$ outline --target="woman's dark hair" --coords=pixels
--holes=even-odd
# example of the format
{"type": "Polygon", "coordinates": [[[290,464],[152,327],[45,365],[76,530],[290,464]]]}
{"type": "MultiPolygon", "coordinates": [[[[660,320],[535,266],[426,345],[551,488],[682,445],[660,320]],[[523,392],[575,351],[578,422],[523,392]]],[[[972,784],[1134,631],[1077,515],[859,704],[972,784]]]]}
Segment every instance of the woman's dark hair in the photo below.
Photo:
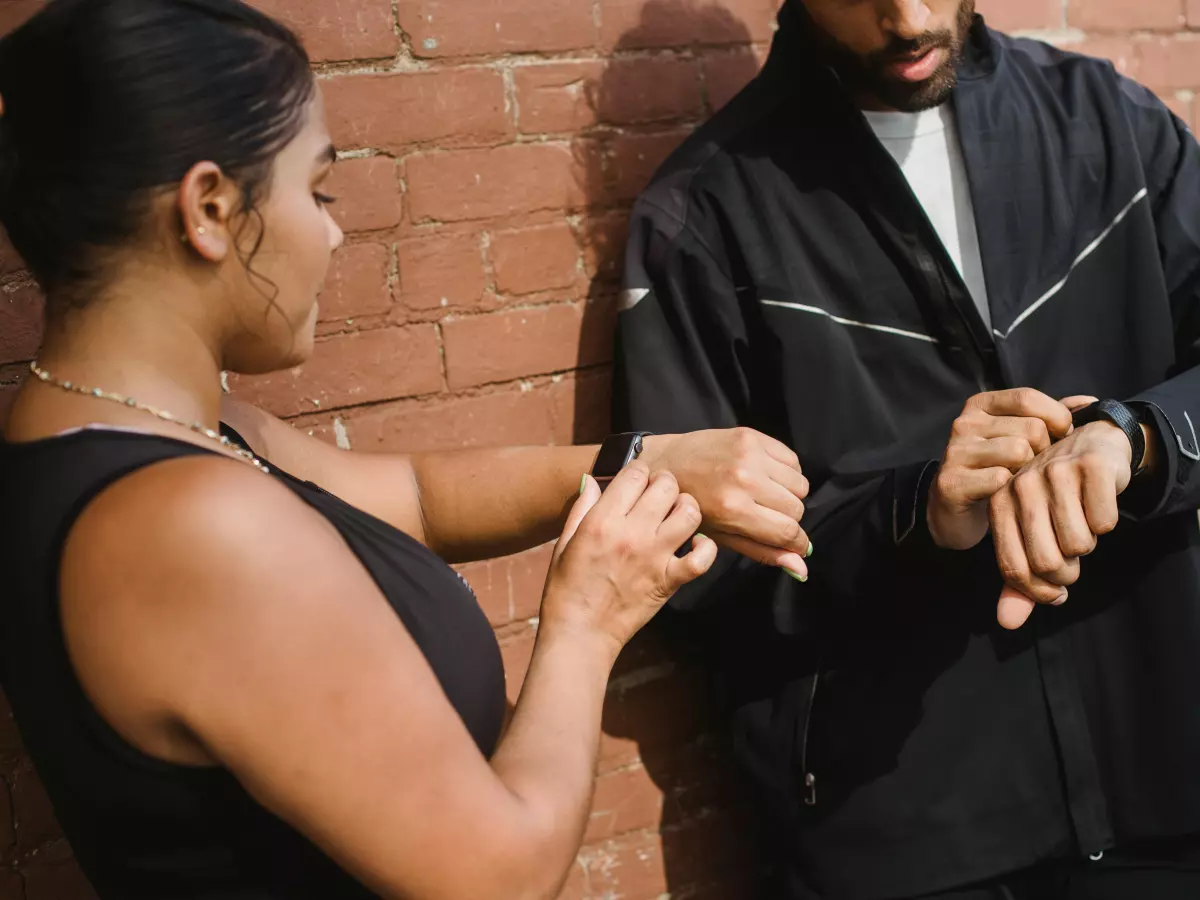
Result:
{"type": "Polygon", "coordinates": [[[195,163],[211,160],[240,185],[246,214],[269,188],[273,159],[305,125],[307,108],[315,89],[306,53],[292,31],[238,0],[50,0],[44,9],[0,42],[0,91],[5,109],[0,119],[0,218],[13,244],[53,302],[76,302],[103,273],[98,270],[102,251],[124,244],[140,232],[154,191],[178,184],[195,163]]]}

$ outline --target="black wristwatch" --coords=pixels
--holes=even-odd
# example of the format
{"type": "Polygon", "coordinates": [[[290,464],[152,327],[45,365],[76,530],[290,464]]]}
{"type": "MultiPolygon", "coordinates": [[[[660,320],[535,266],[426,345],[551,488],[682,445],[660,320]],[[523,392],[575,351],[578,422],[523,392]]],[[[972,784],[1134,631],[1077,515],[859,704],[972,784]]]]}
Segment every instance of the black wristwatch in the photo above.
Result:
{"type": "Polygon", "coordinates": [[[649,432],[636,432],[613,435],[606,438],[601,447],[591,473],[603,491],[622,469],[640,456],[644,448],[643,438],[653,434],[649,432]]]}
{"type": "Polygon", "coordinates": [[[1077,428],[1099,421],[1107,421],[1119,427],[1129,440],[1132,448],[1131,465],[1131,473],[1136,476],[1140,471],[1145,454],[1146,446],[1141,417],[1136,411],[1120,401],[1110,399],[1100,401],[1075,412],[1073,416],[1073,424],[1077,428]]]}

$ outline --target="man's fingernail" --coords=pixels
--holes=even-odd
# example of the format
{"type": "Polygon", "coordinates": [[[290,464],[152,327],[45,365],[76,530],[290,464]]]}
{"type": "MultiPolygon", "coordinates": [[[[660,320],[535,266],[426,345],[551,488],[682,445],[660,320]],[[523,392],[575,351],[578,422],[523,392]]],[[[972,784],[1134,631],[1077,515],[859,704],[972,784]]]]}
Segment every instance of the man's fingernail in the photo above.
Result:
{"type": "Polygon", "coordinates": [[[808,575],[802,575],[789,569],[783,569],[792,578],[801,583],[806,583],[808,580],[808,575]]]}
{"type": "Polygon", "coordinates": [[[1067,602],[1068,598],[1068,592],[1064,591],[1058,599],[1052,602],[1051,606],[1062,606],[1067,602]]]}
{"type": "Polygon", "coordinates": [[[812,541],[810,539],[807,549],[805,557],[806,559],[812,557],[814,552],[814,546],[812,541]]]}

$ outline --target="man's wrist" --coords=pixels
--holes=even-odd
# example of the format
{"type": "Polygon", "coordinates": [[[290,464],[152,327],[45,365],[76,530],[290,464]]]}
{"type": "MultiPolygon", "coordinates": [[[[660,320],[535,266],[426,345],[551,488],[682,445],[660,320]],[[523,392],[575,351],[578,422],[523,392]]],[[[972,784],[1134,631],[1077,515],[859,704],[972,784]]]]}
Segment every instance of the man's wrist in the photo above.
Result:
{"type": "Polygon", "coordinates": [[[1142,421],[1140,426],[1144,436],[1145,444],[1145,449],[1141,465],[1136,474],[1146,473],[1150,474],[1156,471],[1160,456],[1159,436],[1156,429],[1142,421]]]}

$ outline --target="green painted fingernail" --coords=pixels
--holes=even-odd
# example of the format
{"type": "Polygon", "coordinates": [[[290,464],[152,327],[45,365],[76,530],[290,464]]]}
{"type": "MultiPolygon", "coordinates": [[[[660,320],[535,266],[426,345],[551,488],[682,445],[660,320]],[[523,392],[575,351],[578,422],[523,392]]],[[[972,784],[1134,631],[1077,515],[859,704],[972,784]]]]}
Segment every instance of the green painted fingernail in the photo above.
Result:
{"type": "Polygon", "coordinates": [[[709,539],[707,537],[707,536],[701,533],[697,532],[695,536],[695,538],[705,540],[709,539]]]}
{"type": "Polygon", "coordinates": [[[579,492],[581,496],[585,491],[587,486],[587,475],[586,473],[583,476],[582,475],[579,492]]]}
{"type": "Polygon", "coordinates": [[[783,570],[791,577],[797,581],[801,583],[805,583],[809,580],[807,575],[801,575],[789,569],[783,570]]]}
{"type": "Polygon", "coordinates": [[[813,542],[810,540],[806,553],[806,559],[813,557],[814,547],[813,542]]]}

